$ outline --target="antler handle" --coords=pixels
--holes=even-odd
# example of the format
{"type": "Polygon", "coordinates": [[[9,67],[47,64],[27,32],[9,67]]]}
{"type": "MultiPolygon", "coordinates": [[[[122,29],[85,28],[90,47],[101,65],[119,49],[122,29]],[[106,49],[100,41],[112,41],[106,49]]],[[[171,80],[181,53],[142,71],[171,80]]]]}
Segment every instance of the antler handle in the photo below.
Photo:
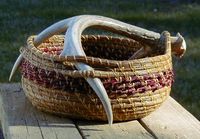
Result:
{"type": "MultiPolygon", "coordinates": [[[[84,29],[85,29],[88,27],[94,27],[106,30],[123,35],[136,40],[145,42],[151,46],[155,45],[160,38],[160,34],[155,32],[151,31],[132,25],[116,20],[109,18],[101,16],[87,15],[83,15],[78,17],[76,21],[72,28],[73,28],[74,32],[67,36],[71,36],[71,38],[75,38],[71,41],[74,43],[77,43],[73,45],[80,45],[80,35],[84,29]]],[[[186,49],[186,44],[184,38],[178,33],[175,37],[171,37],[172,52],[177,56],[180,57],[185,53],[186,49]]]]}
{"type": "MultiPolygon", "coordinates": [[[[144,29],[139,27],[124,23],[120,21],[105,17],[101,16],[87,15],[80,15],[82,16],[77,16],[63,20],[54,24],[43,31],[36,37],[34,41],[34,45],[37,46],[43,42],[46,39],[50,37],[55,34],[63,32],[67,30],[65,37],[64,48],[61,54],[63,56],[76,55],[82,56],[86,56],[81,44],[81,35],[84,30],[88,27],[94,27],[99,28],[123,35],[136,40],[146,42],[151,47],[146,48],[142,48],[132,57],[139,57],[143,55],[143,49],[147,49],[148,51],[158,42],[160,38],[160,34],[155,32],[144,29]]],[[[96,93],[102,102],[106,112],[108,119],[109,123],[111,124],[113,120],[111,105],[109,99],[101,81],[97,78],[86,78],[87,81],[96,93]]],[[[171,37],[172,51],[174,54],[180,57],[183,56],[186,49],[186,44],[184,38],[179,34],[175,37],[171,37]]],[[[17,68],[20,64],[22,59],[22,53],[16,61],[10,75],[10,81],[17,68]]],[[[76,63],[76,68],[80,70],[93,70],[92,67],[82,63],[76,63]]]]}

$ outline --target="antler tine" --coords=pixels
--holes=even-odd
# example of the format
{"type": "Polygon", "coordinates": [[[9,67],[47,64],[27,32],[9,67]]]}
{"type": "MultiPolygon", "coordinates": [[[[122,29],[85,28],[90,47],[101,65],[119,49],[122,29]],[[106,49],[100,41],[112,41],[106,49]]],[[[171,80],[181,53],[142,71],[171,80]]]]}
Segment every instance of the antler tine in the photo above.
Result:
{"type": "MultiPolygon", "coordinates": [[[[71,20],[77,18],[76,16],[74,17],[62,20],[54,24],[47,28],[39,34],[38,35],[35,39],[34,41],[34,45],[37,46],[41,44],[44,40],[55,34],[65,31],[67,29],[71,22],[71,20]]],[[[14,64],[9,77],[9,81],[11,81],[16,71],[20,65],[22,61],[23,57],[23,53],[21,54],[20,54],[14,64]]]]}
{"type": "Polygon", "coordinates": [[[9,81],[11,81],[14,74],[21,63],[21,62],[23,58],[23,54],[20,54],[17,59],[16,62],[15,62],[10,74],[9,79],[9,81]]]}
{"type": "MultiPolygon", "coordinates": [[[[73,42],[75,41],[73,41],[76,36],[80,36],[82,35],[76,32],[77,31],[76,28],[80,28],[80,27],[82,23],[77,21],[71,26],[70,26],[65,35],[64,49],[61,54],[63,56],[78,56],[76,55],[82,56],[86,56],[84,51],[82,47],[81,46],[81,42],[79,41],[73,42]]],[[[88,83],[92,88],[95,92],[101,101],[103,105],[108,119],[108,122],[111,126],[113,122],[113,117],[111,105],[109,98],[105,89],[100,79],[98,78],[86,78],[86,80],[88,83]]],[[[76,63],[75,65],[78,70],[93,70],[93,68],[85,64],[81,63],[76,63]]]]}

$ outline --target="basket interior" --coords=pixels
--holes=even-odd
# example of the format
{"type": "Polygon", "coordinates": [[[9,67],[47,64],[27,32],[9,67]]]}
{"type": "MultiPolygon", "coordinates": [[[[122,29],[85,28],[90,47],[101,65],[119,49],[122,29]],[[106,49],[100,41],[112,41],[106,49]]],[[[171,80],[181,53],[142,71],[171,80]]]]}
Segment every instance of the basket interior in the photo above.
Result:
{"type": "MultiPolygon", "coordinates": [[[[137,51],[142,47],[148,45],[144,43],[136,41],[132,39],[107,36],[95,36],[93,35],[89,36],[85,35],[87,36],[82,36],[81,40],[83,48],[87,56],[89,56],[106,59],[113,60],[127,60],[137,51]]],[[[64,43],[64,36],[62,35],[54,35],[54,36],[50,38],[38,46],[37,48],[42,51],[49,54],[55,54],[59,55],[62,52],[64,43]]],[[[154,49],[151,53],[145,56],[146,57],[150,57],[164,54],[164,50],[162,49],[154,49]]]]}

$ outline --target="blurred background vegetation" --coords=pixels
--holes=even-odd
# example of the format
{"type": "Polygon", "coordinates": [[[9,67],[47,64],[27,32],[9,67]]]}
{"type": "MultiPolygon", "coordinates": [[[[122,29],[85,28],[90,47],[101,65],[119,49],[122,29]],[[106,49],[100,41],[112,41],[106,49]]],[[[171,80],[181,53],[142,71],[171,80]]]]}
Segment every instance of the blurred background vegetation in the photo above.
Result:
{"type": "MultiPolygon", "coordinates": [[[[34,34],[37,34],[45,28],[54,23],[62,19],[81,14],[94,14],[106,16],[113,18],[157,32],[161,32],[167,30],[174,36],[178,31],[185,37],[188,48],[185,56],[181,59],[174,58],[173,64],[174,64],[176,78],[173,87],[171,95],[180,103],[200,120],[200,60],[200,2],[193,0],[121,0],[123,1],[115,0],[106,0],[102,1],[94,0],[40,0],[0,0],[0,78],[0,82],[8,82],[9,73],[15,60],[19,54],[19,48],[26,44],[27,37],[34,34]]],[[[18,74],[14,79],[15,83],[20,81],[20,75],[18,74]]]]}

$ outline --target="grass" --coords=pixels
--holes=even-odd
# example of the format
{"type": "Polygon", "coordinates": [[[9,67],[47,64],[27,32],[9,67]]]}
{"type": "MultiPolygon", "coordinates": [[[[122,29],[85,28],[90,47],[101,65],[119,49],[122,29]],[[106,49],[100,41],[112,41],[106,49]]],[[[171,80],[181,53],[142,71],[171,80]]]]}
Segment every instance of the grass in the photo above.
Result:
{"type": "MultiPolygon", "coordinates": [[[[45,28],[59,20],[76,15],[85,14],[94,14],[106,16],[139,26],[151,30],[159,32],[166,30],[170,31],[174,36],[178,31],[185,37],[188,47],[187,53],[185,55],[182,59],[178,59],[174,58],[174,66],[176,73],[176,78],[172,90],[172,96],[200,120],[200,114],[199,110],[200,106],[200,92],[199,94],[200,86],[200,64],[199,60],[200,56],[200,7],[199,3],[192,0],[184,0],[180,2],[180,0],[164,0],[160,1],[154,0],[126,0],[122,1],[112,0],[102,1],[92,0],[94,1],[87,0],[83,1],[79,0],[71,0],[66,1],[62,0],[54,0],[50,1],[46,0],[1,0],[0,3],[0,46],[0,65],[1,69],[0,76],[0,82],[8,82],[8,76],[13,64],[19,53],[19,47],[25,45],[27,37],[34,34],[37,34],[45,28]]],[[[15,82],[21,81],[19,73],[14,79],[15,82]]]]}

